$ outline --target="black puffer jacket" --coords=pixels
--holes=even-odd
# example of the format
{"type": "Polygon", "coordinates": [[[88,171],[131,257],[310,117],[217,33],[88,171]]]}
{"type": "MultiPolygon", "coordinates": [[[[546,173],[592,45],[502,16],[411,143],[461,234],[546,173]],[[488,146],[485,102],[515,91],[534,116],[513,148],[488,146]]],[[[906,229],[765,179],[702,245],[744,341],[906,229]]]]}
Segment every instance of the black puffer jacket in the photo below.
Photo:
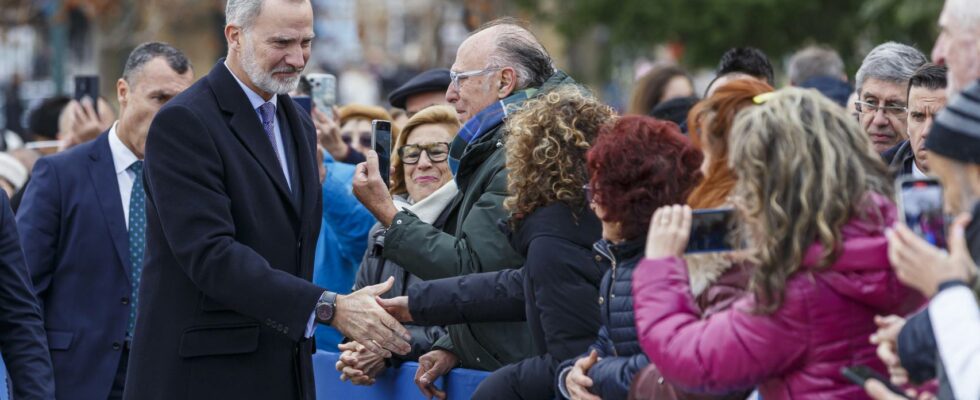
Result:
{"type": "MultiPolygon", "coordinates": [[[[643,238],[614,245],[605,240],[601,240],[594,245],[595,257],[598,262],[609,264],[609,269],[605,274],[600,285],[600,295],[598,299],[602,323],[596,342],[591,345],[589,351],[595,349],[601,359],[587,372],[593,383],[592,392],[604,399],[626,399],[633,377],[650,363],[639,344],[635,326],[632,295],[632,273],[643,255],[644,243],[643,238]]],[[[578,358],[589,356],[587,352],[576,358],[566,361],[559,367],[558,386],[563,395],[567,394],[563,383],[569,369],[578,358]]]]}

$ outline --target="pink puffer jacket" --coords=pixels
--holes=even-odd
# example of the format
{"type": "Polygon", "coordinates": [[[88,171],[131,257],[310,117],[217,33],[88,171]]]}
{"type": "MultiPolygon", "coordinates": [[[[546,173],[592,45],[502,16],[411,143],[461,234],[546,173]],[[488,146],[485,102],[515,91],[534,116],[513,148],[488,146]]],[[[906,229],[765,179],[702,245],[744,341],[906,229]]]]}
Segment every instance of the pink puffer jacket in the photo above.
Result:
{"type": "Polygon", "coordinates": [[[757,386],[764,400],[791,399],[867,399],[862,389],[844,378],[840,373],[841,367],[864,364],[884,373],[884,368],[868,338],[877,329],[872,318],[877,314],[907,314],[925,301],[898,281],[887,259],[887,242],[882,231],[894,221],[894,206],[882,198],[876,198],[876,204],[886,217],[884,223],[853,220],[843,228],[843,253],[829,269],[815,270],[820,250],[817,245],[809,249],[802,269],[787,280],[783,305],[773,314],[754,314],[754,295],[745,295],[728,310],[702,319],[690,292],[684,260],[675,257],[642,261],[633,278],[635,320],[642,348],[666,379],[678,387],[697,392],[723,393],[757,386]]]}

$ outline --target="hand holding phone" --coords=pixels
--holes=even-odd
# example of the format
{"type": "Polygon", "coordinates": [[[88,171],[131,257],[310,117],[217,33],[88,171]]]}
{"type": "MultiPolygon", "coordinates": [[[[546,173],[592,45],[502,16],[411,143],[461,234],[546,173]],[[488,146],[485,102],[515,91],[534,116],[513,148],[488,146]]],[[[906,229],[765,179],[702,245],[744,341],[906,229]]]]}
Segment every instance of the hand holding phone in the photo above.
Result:
{"type": "Polygon", "coordinates": [[[379,166],[379,172],[383,181],[385,182],[386,186],[390,187],[390,164],[392,141],[391,122],[382,120],[372,120],[372,147],[378,155],[379,166]]]}
{"type": "Polygon", "coordinates": [[[849,367],[843,367],[841,370],[842,375],[857,385],[864,387],[867,380],[877,380],[889,389],[893,393],[897,396],[906,399],[910,398],[899,388],[886,379],[878,373],[865,365],[856,365],[849,367]]]}

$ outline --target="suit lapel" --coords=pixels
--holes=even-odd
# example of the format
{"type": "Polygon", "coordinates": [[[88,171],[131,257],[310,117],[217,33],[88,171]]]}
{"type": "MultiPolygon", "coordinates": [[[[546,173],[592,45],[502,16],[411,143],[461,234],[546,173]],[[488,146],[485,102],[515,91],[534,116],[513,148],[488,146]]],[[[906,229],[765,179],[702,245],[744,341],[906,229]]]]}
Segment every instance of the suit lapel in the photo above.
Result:
{"type": "Polygon", "coordinates": [[[313,158],[314,151],[311,147],[310,136],[314,131],[304,123],[298,114],[294,103],[288,95],[280,95],[277,102],[286,114],[293,140],[296,145],[296,165],[299,170],[298,175],[301,182],[293,182],[297,189],[301,191],[302,198],[300,206],[302,221],[309,221],[313,216],[309,215],[312,211],[320,187],[319,182],[318,169],[315,164],[317,159],[313,158]]]}
{"type": "Polygon", "coordinates": [[[97,140],[90,155],[89,173],[101,209],[119,260],[125,271],[128,280],[131,276],[131,261],[129,257],[129,238],[124,215],[118,182],[115,171],[115,167],[109,145],[107,134],[102,134],[97,140]]]}
{"type": "Polygon", "coordinates": [[[298,217],[299,211],[291,198],[291,194],[277,157],[263,129],[257,113],[253,110],[247,97],[229,70],[224,65],[224,58],[218,64],[209,74],[207,78],[211,83],[220,107],[225,111],[232,114],[229,124],[232,131],[249,152],[259,163],[270,179],[291,211],[298,217]]]}

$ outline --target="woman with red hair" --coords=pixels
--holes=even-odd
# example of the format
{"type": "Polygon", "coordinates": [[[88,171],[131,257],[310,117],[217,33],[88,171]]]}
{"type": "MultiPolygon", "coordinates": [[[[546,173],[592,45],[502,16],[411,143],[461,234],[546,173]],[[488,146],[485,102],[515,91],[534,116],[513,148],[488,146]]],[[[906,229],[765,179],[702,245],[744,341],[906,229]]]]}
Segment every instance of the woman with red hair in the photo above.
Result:
{"type": "Polygon", "coordinates": [[[597,340],[590,347],[590,353],[566,361],[559,369],[557,386],[563,397],[576,399],[625,398],[634,375],[649,363],[637,340],[630,289],[632,271],[642,256],[649,219],[657,208],[663,205],[684,201],[701,176],[698,170],[703,157],[679,131],[675,124],[642,116],[625,116],[603,127],[588,155],[588,165],[591,175],[589,189],[591,206],[602,223],[602,239],[594,245],[597,261],[609,265],[599,287],[599,302],[601,321],[597,340]]]}
{"type": "MultiPolygon", "coordinates": [[[[687,204],[693,209],[731,207],[728,198],[736,182],[735,174],[728,165],[730,136],[739,134],[731,130],[736,115],[742,110],[753,105],[755,97],[774,90],[766,83],[753,79],[743,79],[730,82],[716,90],[711,97],[701,102],[692,109],[688,118],[692,143],[703,152],[704,158],[701,168],[704,178],[688,197],[687,204]]],[[[693,293],[698,306],[707,316],[728,308],[746,289],[750,275],[750,268],[742,263],[733,263],[730,255],[717,253],[684,254],[693,293]]],[[[657,367],[651,364],[636,377],[630,393],[630,400],[659,399],[745,399],[749,393],[738,391],[724,395],[699,395],[683,392],[664,380],[657,367]]]]}

